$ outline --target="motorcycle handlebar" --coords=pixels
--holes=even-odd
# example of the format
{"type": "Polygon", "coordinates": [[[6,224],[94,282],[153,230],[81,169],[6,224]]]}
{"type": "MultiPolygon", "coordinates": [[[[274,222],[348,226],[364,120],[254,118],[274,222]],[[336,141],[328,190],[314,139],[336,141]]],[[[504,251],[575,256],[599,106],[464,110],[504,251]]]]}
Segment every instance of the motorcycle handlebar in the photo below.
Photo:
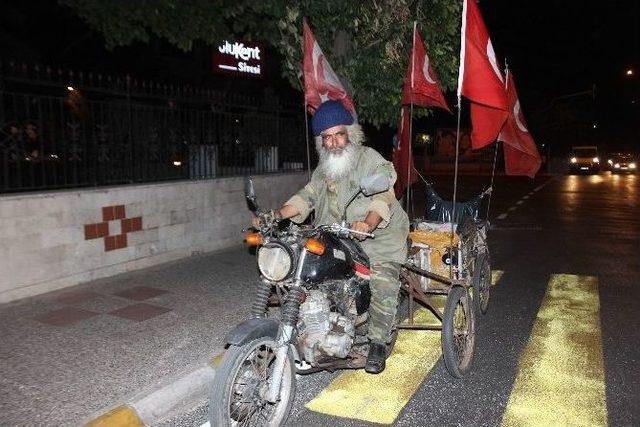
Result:
{"type": "Polygon", "coordinates": [[[373,233],[369,233],[357,231],[343,226],[338,224],[334,224],[326,227],[328,230],[342,236],[346,237],[350,234],[356,234],[361,235],[372,238],[376,237],[373,233]]]}

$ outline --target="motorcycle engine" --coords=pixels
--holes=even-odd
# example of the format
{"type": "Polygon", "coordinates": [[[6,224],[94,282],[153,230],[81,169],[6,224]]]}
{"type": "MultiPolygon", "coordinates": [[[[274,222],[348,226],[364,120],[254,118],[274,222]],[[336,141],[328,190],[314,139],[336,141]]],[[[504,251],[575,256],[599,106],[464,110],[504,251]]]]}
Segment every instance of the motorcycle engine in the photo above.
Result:
{"type": "Polygon", "coordinates": [[[310,290],[305,301],[300,307],[298,329],[298,337],[299,349],[303,354],[306,361],[313,365],[326,356],[344,358],[348,355],[354,340],[355,332],[355,318],[351,316],[346,316],[331,310],[331,305],[327,294],[321,289],[310,290]]]}

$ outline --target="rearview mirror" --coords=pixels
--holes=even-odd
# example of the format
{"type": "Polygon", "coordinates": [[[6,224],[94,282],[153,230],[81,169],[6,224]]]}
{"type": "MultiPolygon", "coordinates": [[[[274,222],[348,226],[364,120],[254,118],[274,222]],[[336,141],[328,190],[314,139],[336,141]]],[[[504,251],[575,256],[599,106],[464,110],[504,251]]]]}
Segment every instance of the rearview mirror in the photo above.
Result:
{"type": "Polygon", "coordinates": [[[244,190],[245,196],[247,203],[247,205],[250,211],[255,212],[258,210],[257,198],[255,192],[253,182],[251,177],[245,177],[244,190]]]}
{"type": "Polygon", "coordinates": [[[386,191],[389,187],[390,181],[387,175],[380,173],[363,178],[360,183],[360,187],[362,192],[365,196],[369,196],[386,191]]]}

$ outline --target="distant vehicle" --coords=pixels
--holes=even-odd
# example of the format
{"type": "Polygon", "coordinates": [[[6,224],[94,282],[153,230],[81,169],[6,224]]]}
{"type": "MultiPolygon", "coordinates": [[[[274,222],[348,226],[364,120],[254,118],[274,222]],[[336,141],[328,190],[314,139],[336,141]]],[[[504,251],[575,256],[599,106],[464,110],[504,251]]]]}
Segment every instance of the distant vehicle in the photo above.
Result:
{"type": "Polygon", "coordinates": [[[628,153],[613,153],[610,157],[607,162],[612,173],[635,173],[637,169],[638,163],[636,158],[632,154],[628,153]]]}
{"type": "Polygon", "coordinates": [[[600,160],[596,146],[573,146],[569,161],[570,171],[573,173],[578,172],[597,173],[601,171],[600,160]]]}

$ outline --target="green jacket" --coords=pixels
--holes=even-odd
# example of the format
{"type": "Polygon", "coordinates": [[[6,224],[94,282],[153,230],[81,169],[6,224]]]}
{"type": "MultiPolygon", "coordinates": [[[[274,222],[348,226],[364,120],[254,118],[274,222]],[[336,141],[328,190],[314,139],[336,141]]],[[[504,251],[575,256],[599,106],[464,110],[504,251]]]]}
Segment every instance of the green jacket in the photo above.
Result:
{"type": "Polygon", "coordinates": [[[367,197],[361,194],[348,206],[346,218],[349,224],[355,221],[363,221],[370,210],[379,214],[383,220],[374,231],[375,239],[368,238],[360,243],[372,262],[392,262],[405,263],[407,255],[407,240],[409,229],[409,223],[407,215],[395,197],[393,188],[396,178],[396,173],[392,164],[384,159],[377,151],[368,147],[357,146],[358,151],[356,165],[347,178],[339,182],[331,182],[325,179],[321,172],[316,168],[308,184],[284,204],[294,206],[301,213],[292,219],[295,223],[304,221],[312,210],[316,212],[315,224],[325,224],[340,223],[346,202],[358,191],[360,179],[378,173],[386,173],[390,180],[390,187],[388,191],[367,197]]]}

